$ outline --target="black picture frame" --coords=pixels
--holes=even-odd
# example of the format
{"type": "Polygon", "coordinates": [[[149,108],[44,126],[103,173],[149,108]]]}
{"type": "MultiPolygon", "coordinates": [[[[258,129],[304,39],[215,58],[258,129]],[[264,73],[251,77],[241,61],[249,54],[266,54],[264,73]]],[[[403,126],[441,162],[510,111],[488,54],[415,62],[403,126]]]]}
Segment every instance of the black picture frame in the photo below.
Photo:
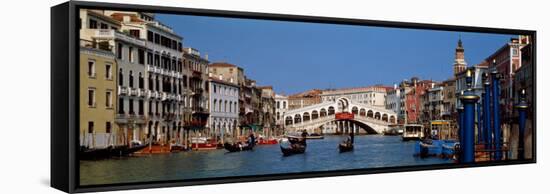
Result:
{"type": "Polygon", "coordinates": [[[311,16],[246,12],[202,9],[141,5],[71,1],[51,7],[51,127],[51,186],[67,193],[153,188],[242,182],[337,176],[412,171],[494,166],[503,165],[536,163],[536,132],[537,126],[536,89],[534,90],[533,99],[533,153],[532,159],[483,162],[471,164],[443,164],[416,166],[393,167],[316,172],[310,172],[219,178],[196,179],[183,181],[163,181],[85,186],[79,186],[78,155],[78,137],[79,109],[78,104],[79,92],[78,64],[77,66],[79,47],[78,14],[78,10],[82,8],[89,8],[123,10],[203,16],[289,21],[370,26],[436,30],[506,34],[523,34],[532,36],[533,52],[533,87],[536,88],[536,31],[528,30],[479,27],[384,21],[311,16]]]}

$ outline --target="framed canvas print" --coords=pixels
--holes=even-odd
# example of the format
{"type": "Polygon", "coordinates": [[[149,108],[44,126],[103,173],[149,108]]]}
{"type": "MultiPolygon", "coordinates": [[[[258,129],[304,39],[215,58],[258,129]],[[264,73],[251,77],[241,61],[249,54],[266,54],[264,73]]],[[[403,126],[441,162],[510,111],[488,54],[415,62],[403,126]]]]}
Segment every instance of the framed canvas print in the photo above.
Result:
{"type": "Polygon", "coordinates": [[[319,17],[152,6],[70,1],[52,8],[51,23],[52,116],[51,139],[52,187],[68,192],[82,192],[299,178],[531,163],[536,162],[536,76],[536,31],[319,17]]]}

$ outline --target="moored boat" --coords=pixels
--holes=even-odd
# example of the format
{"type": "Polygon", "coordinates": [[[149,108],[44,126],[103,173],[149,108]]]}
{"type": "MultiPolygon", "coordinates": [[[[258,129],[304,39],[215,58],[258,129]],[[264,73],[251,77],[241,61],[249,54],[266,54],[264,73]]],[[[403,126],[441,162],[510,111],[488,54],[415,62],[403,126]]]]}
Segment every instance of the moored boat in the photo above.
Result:
{"type": "Polygon", "coordinates": [[[170,144],[170,152],[176,152],[185,151],[186,149],[185,150],[185,145],[180,144],[176,143],[172,144],[170,144]]]}
{"type": "Polygon", "coordinates": [[[236,144],[225,143],[224,146],[225,149],[230,152],[236,152],[245,151],[249,151],[253,150],[253,146],[248,145],[244,146],[243,145],[238,143],[236,144]]]}
{"type": "MultiPolygon", "coordinates": [[[[308,135],[304,138],[313,140],[320,139],[324,139],[324,136],[320,135],[308,135]]],[[[285,137],[290,138],[295,138],[293,139],[303,138],[297,135],[288,135],[285,137]]]]}
{"type": "Polygon", "coordinates": [[[271,145],[278,144],[278,140],[276,139],[259,139],[257,143],[259,145],[271,145]]]}
{"type": "Polygon", "coordinates": [[[149,145],[145,144],[134,144],[130,147],[131,146],[121,146],[117,147],[111,151],[112,156],[118,157],[127,156],[134,154],[134,153],[143,149],[147,147],[149,145]]]}
{"type": "Polygon", "coordinates": [[[389,128],[383,131],[383,135],[388,136],[394,136],[401,135],[403,130],[400,127],[400,125],[390,125],[389,128]],[[400,132],[401,130],[401,134],[400,132]]]}
{"type": "Polygon", "coordinates": [[[404,130],[402,136],[402,140],[404,141],[415,140],[419,140],[423,138],[424,136],[423,130],[423,126],[419,124],[407,124],[405,125],[404,126],[404,130]]]}
{"type": "Polygon", "coordinates": [[[308,134],[306,137],[306,139],[324,139],[324,136],[316,133],[311,133],[313,134],[308,134]]]}
{"type": "Polygon", "coordinates": [[[96,160],[108,158],[111,156],[111,152],[112,146],[108,146],[110,147],[102,148],[91,148],[81,147],[79,152],[78,157],[81,160],[96,160]]]}
{"type": "Polygon", "coordinates": [[[196,137],[191,139],[191,145],[192,149],[197,150],[210,150],[217,149],[218,145],[218,144],[214,142],[213,143],[211,139],[204,137],[196,137]]]}

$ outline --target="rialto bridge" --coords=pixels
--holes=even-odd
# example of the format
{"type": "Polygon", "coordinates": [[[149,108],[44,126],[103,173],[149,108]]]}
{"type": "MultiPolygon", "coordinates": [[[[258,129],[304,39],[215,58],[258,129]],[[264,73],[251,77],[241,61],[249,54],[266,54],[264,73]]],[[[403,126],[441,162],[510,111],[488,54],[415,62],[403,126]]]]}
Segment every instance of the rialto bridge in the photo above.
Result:
{"type": "Polygon", "coordinates": [[[357,103],[347,98],[340,98],[334,101],[325,102],[297,109],[287,111],[284,115],[284,124],[286,132],[293,132],[306,130],[310,133],[314,132],[333,133],[348,133],[352,131],[355,133],[365,133],[374,134],[383,133],[383,131],[388,129],[389,125],[397,123],[396,113],[390,110],[361,103],[357,103]]]}

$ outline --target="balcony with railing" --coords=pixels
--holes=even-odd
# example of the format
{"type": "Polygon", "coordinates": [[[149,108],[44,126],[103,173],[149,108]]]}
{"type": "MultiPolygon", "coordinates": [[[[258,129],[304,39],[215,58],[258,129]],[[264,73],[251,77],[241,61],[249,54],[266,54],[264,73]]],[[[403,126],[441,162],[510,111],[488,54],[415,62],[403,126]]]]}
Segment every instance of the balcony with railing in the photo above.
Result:
{"type": "Polygon", "coordinates": [[[150,72],[156,73],[156,69],[158,68],[152,65],[146,65],[146,69],[149,73],[150,72]]]}
{"type": "Polygon", "coordinates": [[[193,114],[209,114],[208,109],[202,107],[196,106],[191,108],[193,114]]]}
{"type": "Polygon", "coordinates": [[[178,114],[172,113],[166,113],[162,115],[162,119],[169,121],[174,120],[176,119],[177,115],[178,114]]]}
{"type": "Polygon", "coordinates": [[[136,95],[139,97],[147,97],[147,91],[145,89],[141,88],[140,88],[138,89],[137,90],[138,94],[136,95]]]}
{"type": "Polygon", "coordinates": [[[139,91],[138,90],[137,88],[129,88],[131,87],[128,88],[130,95],[131,96],[138,96],[139,91]]]}
{"type": "Polygon", "coordinates": [[[123,33],[116,30],[110,29],[94,29],[95,32],[93,33],[92,37],[96,39],[102,40],[109,39],[113,39],[122,40],[122,41],[137,45],[144,46],[145,46],[145,40],[140,39],[123,33]]]}
{"type": "Polygon", "coordinates": [[[201,78],[202,74],[202,72],[201,71],[193,70],[192,70],[192,77],[195,78],[201,78]]]}
{"type": "Polygon", "coordinates": [[[80,47],[88,48],[93,49],[97,49],[102,51],[111,52],[112,52],[113,46],[107,41],[94,41],[80,39],[80,47]]]}
{"type": "Polygon", "coordinates": [[[130,92],[128,87],[120,86],[118,86],[118,95],[124,96],[125,95],[129,95],[130,92]]]}
{"type": "Polygon", "coordinates": [[[191,89],[192,91],[192,95],[201,95],[202,94],[204,90],[201,88],[193,88],[191,89]]]}
{"type": "Polygon", "coordinates": [[[160,92],[160,97],[162,101],[163,99],[163,101],[168,99],[168,96],[166,92],[162,92],[161,94],[160,92]]]}

